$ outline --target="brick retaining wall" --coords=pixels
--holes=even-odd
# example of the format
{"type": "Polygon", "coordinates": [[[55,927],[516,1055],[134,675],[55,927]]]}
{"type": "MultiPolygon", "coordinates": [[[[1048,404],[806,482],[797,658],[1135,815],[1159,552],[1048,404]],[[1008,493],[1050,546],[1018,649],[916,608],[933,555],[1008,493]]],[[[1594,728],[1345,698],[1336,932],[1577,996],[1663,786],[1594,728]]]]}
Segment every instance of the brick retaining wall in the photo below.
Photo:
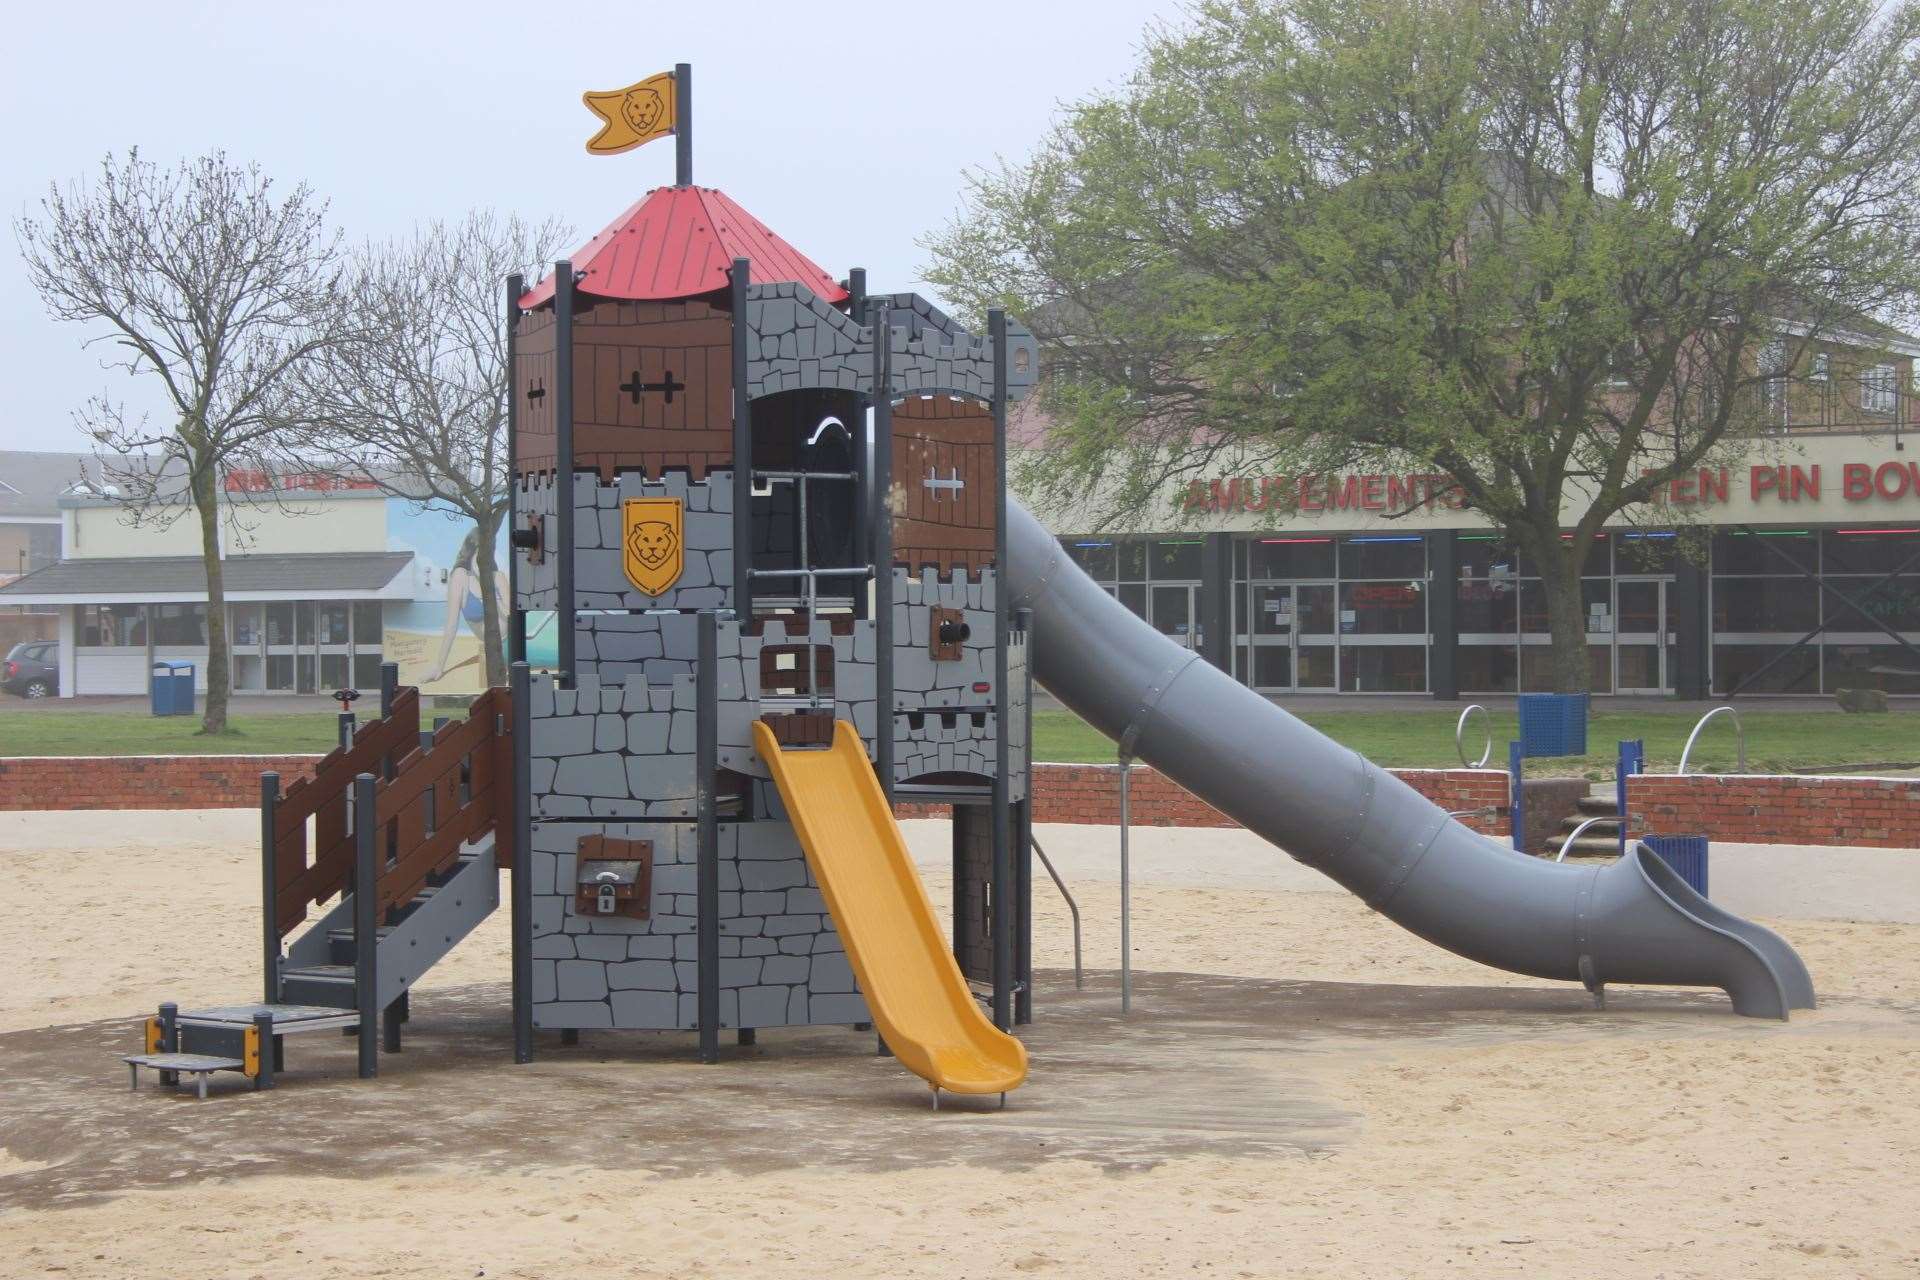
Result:
{"type": "Polygon", "coordinates": [[[1648,775],[1628,779],[1628,808],[1635,833],[1704,834],[1715,840],[1764,843],[1920,848],[1920,779],[1770,775],[1648,775]]]}
{"type": "MultiPolygon", "coordinates": [[[[283,788],[310,774],[318,756],[207,756],[46,757],[0,758],[0,810],[147,809],[249,807],[258,802],[260,773],[271,769],[280,773],[283,788]]],[[[1118,822],[1118,768],[1112,765],[1040,764],[1033,769],[1036,821],[1112,825],[1118,822]]],[[[1479,829],[1502,834],[1507,828],[1507,776],[1499,770],[1395,770],[1414,788],[1451,811],[1497,805],[1498,817],[1467,820],[1479,829]]],[[[1136,767],[1129,783],[1133,822],[1145,826],[1223,827],[1237,825],[1150,767],[1136,767]]],[[[900,816],[946,816],[944,807],[901,805],[900,816]]]]}
{"type": "Polygon", "coordinates": [[[143,809],[181,809],[251,807],[259,802],[261,772],[278,771],[283,789],[311,773],[319,756],[207,756],[35,757],[0,758],[0,810],[143,809]]]}

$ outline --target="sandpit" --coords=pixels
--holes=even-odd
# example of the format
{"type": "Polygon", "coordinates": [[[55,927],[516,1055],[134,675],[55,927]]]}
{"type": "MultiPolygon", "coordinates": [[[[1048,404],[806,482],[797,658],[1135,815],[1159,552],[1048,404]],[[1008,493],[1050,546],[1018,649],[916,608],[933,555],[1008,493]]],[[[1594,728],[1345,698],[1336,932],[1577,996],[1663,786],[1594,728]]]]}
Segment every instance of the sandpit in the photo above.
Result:
{"type": "MultiPolygon", "coordinates": [[[[1920,1269],[1920,925],[1772,918],[1810,964],[1823,1006],[1784,1025],[1733,1018],[1718,993],[1615,990],[1603,1012],[1579,989],[1500,974],[1440,952],[1279,861],[1271,878],[1220,883],[1217,862],[1246,855],[1239,832],[1136,834],[1135,1012],[1117,1014],[1117,885],[1076,860],[1072,879],[1085,915],[1089,982],[1074,990],[1066,913],[1050,893],[1036,900],[1037,1021],[1027,1032],[1035,1075],[1004,1112],[928,1109],[925,1090],[854,1031],[769,1032],[716,1067],[698,1067],[683,1036],[589,1035],[575,1048],[544,1038],[532,1067],[510,1065],[505,918],[490,920],[418,988],[406,1049],[371,1084],[352,1080],[352,1042],[294,1046],[281,1089],[195,1100],[149,1089],[132,1096],[116,1058],[156,1001],[246,998],[258,987],[251,814],[13,815],[0,836],[0,1047],[0,1276],[925,1276],[1192,1274],[1235,1276],[1906,1276],[1920,1269]]],[[[944,829],[916,823],[916,846],[936,855],[944,829]]]]}

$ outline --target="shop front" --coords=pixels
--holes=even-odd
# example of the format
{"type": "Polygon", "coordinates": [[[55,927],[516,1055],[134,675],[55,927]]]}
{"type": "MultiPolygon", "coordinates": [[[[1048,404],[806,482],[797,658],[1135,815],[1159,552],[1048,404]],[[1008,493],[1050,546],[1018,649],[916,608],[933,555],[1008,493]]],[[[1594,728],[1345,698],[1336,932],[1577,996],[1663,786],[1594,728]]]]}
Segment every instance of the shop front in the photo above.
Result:
{"type": "MultiPolygon", "coordinates": [[[[1473,513],[1448,502],[1437,477],[1414,476],[1222,477],[1179,485],[1166,514],[1171,533],[1077,534],[1057,521],[1067,553],[1120,600],[1158,629],[1263,692],[1464,696],[1550,689],[1552,664],[1546,595],[1536,564],[1473,513]]],[[[1920,695],[1920,470],[1900,440],[1851,435],[1768,441],[1740,464],[1708,469],[1671,486],[1661,502],[1590,538],[1581,583],[1592,688],[1598,694],[1705,698],[1760,694],[1829,694],[1847,687],[1920,695]]]]}

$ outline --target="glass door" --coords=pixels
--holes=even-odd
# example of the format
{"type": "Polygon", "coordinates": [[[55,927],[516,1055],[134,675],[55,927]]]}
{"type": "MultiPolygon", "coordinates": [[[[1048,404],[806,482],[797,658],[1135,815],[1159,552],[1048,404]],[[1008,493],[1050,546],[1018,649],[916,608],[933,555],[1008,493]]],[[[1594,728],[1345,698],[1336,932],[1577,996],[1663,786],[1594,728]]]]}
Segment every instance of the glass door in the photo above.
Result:
{"type": "Polygon", "coordinates": [[[1196,584],[1181,583],[1177,584],[1155,584],[1150,588],[1148,621],[1155,629],[1189,649],[1198,649],[1201,643],[1196,596],[1198,589],[1196,584]]]}
{"type": "Polygon", "coordinates": [[[265,605],[266,678],[264,687],[267,692],[293,692],[295,688],[295,657],[299,648],[295,635],[295,607],[293,602],[273,602],[265,605]]]}
{"type": "Polygon", "coordinates": [[[1616,578],[1614,622],[1615,677],[1614,688],[1617,693],[1655,695],[1672,692],[1672,665],[1669,659],[1674,642],[1667,611],[1667,578],[1616,578]]]}
{"type": "Polygon", "coordinates": [[[1340,616],[1337,606],[1336,589],[1334,583],[1301,583],[1294,586],[1296,613],[1294,632],[1295,654],[1295,690],[1334,692],[1338,682],[1338,640],[1340,616]]]}
{"type": "Polygon", "coordinates": [[[1249,684],[1255,689],[1270,692],[1292,691],[1293,685],[1294,658],[1293,649],[1294,609],[1293,588],[1290,584],[1252,583],[1249,587],[1248,626],[1244,636],[1245,658],[1249,684]]]}

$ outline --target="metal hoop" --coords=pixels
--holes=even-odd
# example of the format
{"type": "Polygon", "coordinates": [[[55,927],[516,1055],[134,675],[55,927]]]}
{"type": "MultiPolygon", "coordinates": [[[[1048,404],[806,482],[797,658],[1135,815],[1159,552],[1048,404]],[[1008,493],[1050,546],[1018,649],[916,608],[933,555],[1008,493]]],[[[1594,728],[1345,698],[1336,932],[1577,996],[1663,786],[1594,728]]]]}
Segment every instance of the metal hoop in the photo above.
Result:
{"type": "Polygon", "coordinates": [[[1744,729],[1737,712],[1731,705],[1723,705],[1711,709],[1696,723],[1686,742],[1677,771],[1678,776],[1686,775],[1687,763],[1696,740],[1704,727],[1716,716],[1724,713],[1732,717],[1737,734],[1737,772],[1746,773],[1747,761],[1744,729]]]}
{"type": "Polygon", "coordinates": [[[1490,759],[1493,746],[1493,739],[1490,714],[1485,707],[1478,704],[1469,704],[1461,713],[1456,725],[1456,752],[1464,767],[1472,769],[1484,768],[1490,759]],[[1480,712],[1485,722],[1486,740],[1482,754],[1477,762],[1469,762],[1465,756],[1463,736],[1468,716],[1475,711],[1480,712]]]}

